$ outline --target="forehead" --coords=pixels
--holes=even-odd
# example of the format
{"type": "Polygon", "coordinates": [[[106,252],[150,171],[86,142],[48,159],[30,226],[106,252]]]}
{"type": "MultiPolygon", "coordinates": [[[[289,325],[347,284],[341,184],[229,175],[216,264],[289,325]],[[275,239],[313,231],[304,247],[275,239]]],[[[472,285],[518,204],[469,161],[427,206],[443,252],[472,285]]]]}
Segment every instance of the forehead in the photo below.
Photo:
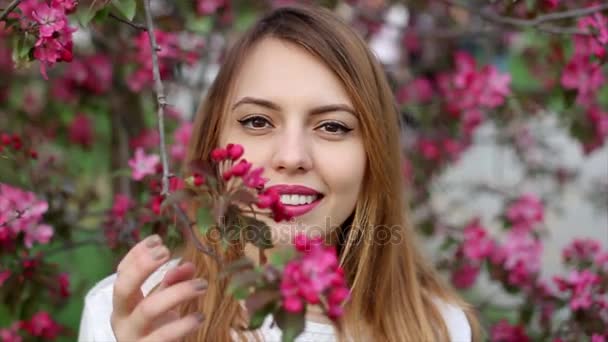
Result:
{"type": "Polygon", "coordinates": [[[339,102],[347,104],[352,104],[346,91],[341,81],[324,62],[314,56],[302,47],[286,41],[273,38],[264,38],[253,46],[245,58],[244,62],[235,79],[234,94],[231,103],[237,102],[240,97],[248,96],[264,98],[274,101],[301,101],[305,105],[314,105],[339,102]]]}

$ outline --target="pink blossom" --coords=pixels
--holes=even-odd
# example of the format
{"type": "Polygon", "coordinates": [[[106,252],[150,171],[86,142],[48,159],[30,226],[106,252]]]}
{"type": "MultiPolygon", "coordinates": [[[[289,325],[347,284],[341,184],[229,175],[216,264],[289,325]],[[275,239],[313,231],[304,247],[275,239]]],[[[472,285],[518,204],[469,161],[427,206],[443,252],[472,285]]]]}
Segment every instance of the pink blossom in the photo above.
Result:
{"type": "Polygon", "coordinates": [[[482,108],[494,108],[503,104],[505,97],[510,94],[510,83],[511,79],[509,74],[501,74],[495,66],[487,65],[482,68],[478,72],[476,63],[473,57],[469,54],[465,52],[457,52],[454,56],[454,62],[456,69],[452,74],[443,74],[438,76],[438,85],[445,99],[450,113],[458,117],[463,111],[472,110],[479,110],[482,108]]]}
{"type": "Polygon", "coordinates": [[[602,111],[599,106],[591,106],[587,112],[587,118],[590,122],[591,126],[595,128],[595,132],[594,132],[596,136],[599,140],[604,141],[608,136],[608,112],[602,111]]]}
{"type": "Polygon", "coordinates": [[[581,309],[587,309],[591,307],[593,303],[593,295],[594,291],[591,289],[601,281],[598,275],[588,270],[578,271],[576,270],[571,272],[567,278],[558,277],[554,277],[554,281],[561,292],[571,291],[569,303],[570,308],[574,311],[581,309]]]}
{"type": "Polygon", "coordinates": [[[156,170],[156,167],[160,160],[159,156],[155,154],[146,155],[142,148],[137,148],[134,158],[130,159],[128,163],[132,170],[132,179],[137,180],[142,180],[145,176],[155,174],[156,170]]]}
{"type": "Polygon", "coordinates": [[[63,9],[53,8],[42,2],[37,8],[33,10],[32,15],[33,19],[39,24],[39,38],[47,38],[52,37],[55,32],[59,32],[64,29],[67,25],[67,18],[63,9]]]}
{"type": "Polygon", "coordinates": [[[200,15],[209,15],[214,13],[219,9],[227,5],[227,4],[226,0],[198,0],[196,4],[197,13],[200,15]]]}
{"type": "Polygon", "coordinates": [[[601,247],[599,241],[592,239],[575,239],[563,249],[562,256],[565,262],[573,262],[577,263],[593,261],[595,257],[600,253],[601,247]]]}
{"type": "Polygon", "coordinates": [[[77,0],[51,0],[51,3],[53,7],[58,8],[63,8],[63,9],[66,13],[67,14],[73,13],[76,9],[78,2],[77,0]]]}
{"type": "Polygon", "coordinates": [[[114,197],[113,205],[110,211],[110,213],[113,219],[123,220],[126,215],[128,211],[134,204],[130,198],[126,195],[122,194],[116,194],[114,197]]]}
{"type": "Polygon", "coordinates": [[[600,87],[603,85],[605,80],[603,75],[601,66],[598,62],[589,60],[589,58],[581,56],[574,56],[568,63],[563,70],[561,78],[561,85],[568,89],[574,89],[578,91],[577,102],[583,105],[587,105],[600,87]]]}
{"type": "Polygon", "coordinates": [[[418,142],[417,146],[420,153],[425,159],[430,160],[435,160],[439,159],[440,155],[440,150],[437,143],[430,139],[424,138],[420,138],[418,142]]]}
{"type": "Polygon", "coordinates": [[[595,334],[595,332],[591,337],[591,342],[605,342],[606,340],[604,336],[599,334],[595,334]]]}
{"type": "Polygon", "coordinates": [[[4,270],[0,271],[0,288],[9,277],[10,279],[11,273],[11,271],[9,270],[4,270]]]}
{"type": "Polygon", "coordinates": [[[512,285],[524,286],[528,286],[530,278],[534,277],[540,270],[540,259],[542,251],[542,243],[526,230],[520,229],[516,229],[508,232],[502,245],[495,248],[490,258],[491,262],[495,264],[500,265],[508,271],[509,281],[512,285]]]}
{"type": "Polygon", "coordinates": [[[61,298],[65,298],[70,296],[70,283],[69,274],[68,274],[64,272],[59,275],[57,279],[57,282],[59,286],[59,294],[61,298]]]}
{"type": "Polygon", "coordinates": [[[51,37],[41,37],[36,41],[33,56],[40,61],[40,69],[41,73],[45,79],[48,79],[46,68],[51,66],[58,62],[71,62],[73,57],[72,46],[73,48],[72,33],[77,30],[66,25],[61,31],[55,33],[58,35],[55,38],[55,34],[51,37]]]}
{"type": "Polygon", "coordinates": [[[157,129],[146,129],[136,136],[132,138],[129,142],[129,147],[132,149],[142,148],[146,149],[150,149],[154,148],[159,145],[160,139],[159,133],[157,129]]]}
{"type": "Polygon", "coordinates": [[[544,220],[544,205],[538,196],[531,194],[524,194],[508,206],[506,213],[506,217],[513,225],[515,229],[532,229],[534,225],[544,220]]]}
{"type": "Polygon", "coordinates": [[[480,224],[479,219],[475,219],[464,228],[464,239],[462,247],[464,255],[471,260],[476,261],[481,261],[492,254],[494,248],[494,244],[485,227],[480,224]]]}
{"type": "Polygon", "coordinates": [[[70,125],[69,130],[69,138],[71,143],[80,145],[85,148],[90,148],[93,142],[93,125],[91,120],[88,116],[83,113],[80,113],[74,117],[70,125]]]}
{"type": "Polygon", "coordinates": [[[329,305],[330,318],[337,318],[341,313],[340,307],[349,296],[349,291],[345,283],[343,271],[338,264],[337,254],[334,246],[324,246],[322,238],[308,238],[299,233],[294,239],[294,244],[297,250],[301,253],[301,257],[288,263],[285,268],[280,286],[280,290],[284,300],[283,305],[288,312],[300,312],[303,307],[302,302],[313,304],[320,304],[320,298],[328,295],[328,300],[324,301],[329,305]]]}
{"type": "Polygon", "coordinates": [[[22,190],[9,185],[0,183],[0,227],[6,227],[2,235],[15,237],[21,233],[25,234],[24,242],[26,247],[30,248],[34,242],[43,243],[47,243],[53,235],[53,228],[45,224],[41,224],[42,216],[48,209],[48,202],[38,199],[34,193],[22,190]]]}
{"type": "Polygon", "coordinates": [[[59,336],[62,329],[61,326],[56,323],[46,311],[40,311],[32,316],[30,320],[22,323],[22,328],[32,335],[32,336],[39,337],[46,339],[54,339],[59,336]]]}
{"type": "Polygon", "coordinates": [[[447,138],[442,141],[442,145],[443,149],[448,156],[452,161],[455,161],[459,159],[462,152],[465,148],[461,142],[457,140],[449,138],[447,138]]]}
{"type": "Polygon", "coordinates": [[[24,243],[26,247],[31,248],[34,242],[40,243],[41,244],[45,244],[49,242],[52,237],[54,232],[52,226],[44,224],[41,224],[33,228],[28,229],[25,236],[24,243]]]}
{"type": "Polygon", "coordinates": [[[452,284],[456,287],[462,289],[470,288],[475,282],[478,276],[480,270],[479,266],[467,262],[452,271],[451,280],[452,284]]]}
{"type": "Polygon", "coordinates": [[[509,324],[506,320],[502,320],[491,328],[491,340],[494,342],[525,342],[530,341],[530,338],[527,336],[523,327],[519,325],[513,325],[509,324]]]}
{"type": "Polygon", "coordinates": [[[597,12],[578,20],[578,27],[582,30],[589,32],[594,33],[595,37],[600,44],[604,45],[608,45],[608,18],[607,18],[599,12],[597,12]]]}
{"type": "Polygon", "coordinates": [[[501,74],[495,66],[487,65],[481,69],[480,76],[484,81],[485,85],[480,92],[479,103],[481,105],[490,108],[495,108],[503,104],[505,99],[510,93],[510,86],[511,78],[510,74],[506,73],[501,74]]]}
{"type": "MultiPolygon", "coordinates": [[[[195,60],[192,52],[185,51],[180,45],[179,36],[174,33],[166,32],[156,29],[155,34],[159,50],[157,54],[161,79],[167,79],[170,75],[173,64],[181,60],[185,60],[191,62],[195,60]]],[[[137,92],[151,85],[153,81],[151,49],[147,32],[141,32],[135,39],[135,45],[136,51],[132,58],[138,67],[127,79],[127,84],[130,90],[137,92]]]]}
{"type": "Polygon", "coordinates": [[[483,121],[484,115],[480,110],[476,109],[471,109],[463,112],[462,123],[461,121],[462,129],[463,133],[464,131],[465,136],[471,136],[478,127],[483,121]]]}
{"type": "Polygon", "coordinates": [[[599,58],[603,58],[606,54],[606,50],[598,41],[595,37],[589,36],[574,35],[572,39],[574,43],[574,51],[573,58],[579,57],[584,58],[588,58],[591,56],[595,56],[599,58]]]}
{"type": "Polygon", "coordinates": [[[244,184],[250,188],[257,189],[262,188],[264,185],[268,180],[268,179],[261,177],[262,174],[264,170],[265,169],[260,167],[252,170],[245,175],[243,176],[243,180],[244,184]]]}
{"type": "Polygon", "coordinates": [[[411,102],[418,103],[423,103],[427,102],[431,100],[434,94],[433,87],[431,83],[428,79],[424,77],[420,77],[415,79],[411,82],[402,87],[397,93],[397,101],[400,103],[407,103],[411,102]]]}
{"type": "Polygon", "coordinates": [[[173,144],[170,151],[172,157],[177,160],[183,160],[186,156],[186,150],[192,133],[193,123],[184,121],[175,131],[173,136],[174,140],[173,144]]]}
{"type": "Polygon", "coordinates": [[[12,324],[9,328],[0,329],[0,340],[3,342],[22,342],[23,338],[19,335],[19,331],[21,324],[20,320],[12,324]]]}

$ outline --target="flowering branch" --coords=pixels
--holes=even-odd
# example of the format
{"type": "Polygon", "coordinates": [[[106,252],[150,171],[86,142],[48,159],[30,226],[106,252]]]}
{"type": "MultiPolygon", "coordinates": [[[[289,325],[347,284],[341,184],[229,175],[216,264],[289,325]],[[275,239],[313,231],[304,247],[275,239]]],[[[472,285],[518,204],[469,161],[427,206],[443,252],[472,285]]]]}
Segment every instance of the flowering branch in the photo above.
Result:
{"type": "MultiPolygon", "coordinates": [[[[155,91],[157,96],[158,110],[157,120],[160,139],[160,151],[163,170],[162,181],[162,188],[161,195],[165,197],[169,194],[169,169],[165,139],[164,128],[164,118],[166,102],[166,98],[160,74],[158,58],[158,54],[159,49],[154,32],[154,27],[150,7],[150,0],[145,0],[144,5],[146,20],[146,27],[145,29],[148,33],[151,49],[153,69],[153,76],[155,84],[155,91]]],[[[187,216],[179,205],[173,204],[172,206],[176,213],[178,218],[186,227],[189,232],[192,241],[197,249],[219,261],[218,257],[211,248],[203,245],[196,237],[193,231],[192,224],[187,216]]]]}
{"type": "Polygon", "coordinates": [[[22,0],[13,0],[8,6],[8,7],[4,9],[0,15],[0,21],[1,21],[5,20],[8,15],[11,12],[18,6],[21,1],[22,0]]]}
{"type": "Polygon", "coordinates": [[[153,66],[153,76],[155,84],[155,91],[157,96],[158,110],[157,116],[158,122],[158,127],[160,139],[160,151],[163,170],[162,181],[162,188],[161,195],[166,196],[169,192],[169,170],[164,131],[164,118],[166,102],[166,98],[160,75],[158,59],[158,54],[159,48],[156,40],[150,6],[150,0],[146,0],[144,3],[147,30],[151,47],[152,60],[153,66]]]}
{"type": "Polygon", "coordinates": [[[553,25],[546,24],[547,22],[580,17],[606,10],[608,10],[608,4],[596,5],[580,9],[576,9],[542,15],[540,15],[532,19],[522,19],[502,16],[494,12],[483,9],[479,9],[475,6],[457,1],[449,0],[440,0],[448,5],[460,7],[472,13],[478,14],[481,18],[494,23],[522,27],[534,27],[542,31],[559,34],[574,34],[589,35],[590,33],[574,29],[557,27],[553,25]]]}

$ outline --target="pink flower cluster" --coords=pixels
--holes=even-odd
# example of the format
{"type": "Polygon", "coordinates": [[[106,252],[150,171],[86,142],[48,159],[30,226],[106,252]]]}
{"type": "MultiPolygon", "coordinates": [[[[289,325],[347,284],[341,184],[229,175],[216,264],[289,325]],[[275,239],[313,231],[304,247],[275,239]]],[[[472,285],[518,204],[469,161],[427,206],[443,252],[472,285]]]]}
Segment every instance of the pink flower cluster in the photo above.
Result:
{"type": "Polygon", "coordinates": [[[540,271],[540,258],[542,254],[542,242],[535,234],[534,226],[544,220],[544,207],[539,198],[532,194],[524,194],[507,207],[505,216],[512,225],[500,243],[494,240],[485,227],[481,225],[479,219],[472,220],[464,229],[464,238],[456,253],[459,264],[452,274],[452,281],[455,286],[461,288],[467,288],[472,286],[476,280],[483,262],[487,261],[498,269],[493,275],[511,285],[529,288],[540,271]]]}
{"type": "MultiPolygon", "coordinates": [[[[235,144],[229,144],[224,148],[217,148],[211,152],[211,159],[215,162],[219,164],[220,173],[223,180],[228,183],[231,179],[238,179],[247,187],[256,190],[261,191],[258,196],[256,205],[261,209],[270,209],[272,217],[276,222],[284,221],[291,219],[291,215],[287,212],[285,207],[280,201],[280,195],[273,189],[262,189],[268,180],[262,177],[263,167],[252,169],[252,164],[245,159],[241,159],[244,153],[244,149],[241,145],[235,144]]],[[[238,184],[238,182],[231,184],[238,184]]]]}
{"type": "Polygon", "coordinates": [[[593,136],[590,141],[584,142],[584,152],[588,154],[604,144],[608,135],[608,113],[601,110],[597,100],[597,93],[606,83],[606,78],[602,66],[602,60],[606,58],[606,46],[608,46],[608,17],[599,12],[578,19],[578,29],[591,33],[591,35],[573,35],[574,49],[572,56],[562,71],[560,82],[563,87],[577,91],[577,103],[587,111],[587,121],[593,136]]]}
{"type": "Polygon", "coordinates": [[[66,102],[72,102],[77,100],[79,91],[85,91],[95,95],[99,95],[104,94],[110,90],[112,83],[113,74],[112,63],[109,57],[103,54],[95,54],[74,59],[68,66],[64,72],[64,76],[54,81],[53,86],[51,90],[53,97],[66,102]]]}
{"type": "Polygon", "coordinates": [[[602,310],[608,314],[608,299],[604,298],[605,290],[600,289],[601,278],[594,272],[587,270],[577,271],[579,270],[574,270],[566,277],[554,277],[553,279],[561,292],[570,292],[568,300],[570,308],[574,311],[585,309],[589,309],[596,303],[598,307],[595,309],[602,310]]]}
{"type": "Polygon", "coordinates": [[[519,325],[513,325],[509,324],[506,320],[502,320],[492,327],[491,332],[491,340],[494,342],[525,342],[530,341],[530,338],[527,336],[523,327],[519,325]]]}
{"type": "Polygon", "coordinates": [[[492,65],[487,65],[478,70],[475,59],[466,52],[458,52],[454,55],[456,70],[452,73],[438,75],[438,85],[442,95],[447,103],[447,109],[449,113],[456,117],[460,117],[469,122],[463,122],[463,128],[466,133],[471,133],[473,128],[481,121],[483,115],[481,110],[495,108],[503,104],[506,98],[511,92],[510,88],[511,76],[507,73],[500,73],[496,67],[492,65]]]}
{"type": "Polygon", "coordinates": [[[48,79],[46,69],[58,62],[69,62],[73,59],[72,46],[73,48],[72,33],[77,30],[69,26],[67,14],[74,12],[77,4],[77,0],[53,0],[49,1],[35,0],[25,0],[20,3],[18,7],[22,14],[19,18],[20,24],[22,29],[37,28],[37,41],[35,42],[33,56],[40,61],[40,70],[45,79],[48,79]]]}
{"type": "Polygon", "coordinates": [[[343,314],[343,304],[349,297],[350,291],[346,285],[343,269],[339,266],[336,251],[334,246],[326,246],[321,238],[309,238],[302,234],[298,234],[294,239],[295,248],[301,253],[301,257],[288,263],[285,268],[280,286],[284,309],[289,312],[297,313],[303,311],[304,303],[315,304],[320,304],[322,296],[326,298],[325,302],[329,306],[325,309],[330,318],[337,319],[343,314]]]}
{"type": "Polygon", "coordinates": [[[2,250],[8,250],[12,249],[17,238],[22,234],[24,235],[24,243],[27,248],[31,248],[34,243],[39,243],[44,244],[48,243],[53,235],[53,228],[49,225],[41,223],[43,214],[48,210],[48,202],[38,199],[35,194],[6,184],[0,183],[0,245],[2,250]]]}
{"type": "Polygon", "coordinates": [[[600,243],[592,239],[589,238],[585,239],[575,239],[562,250],[562,257],[565,263],[568,264],[577,266],[581,265],[586,266],[594,263],[598,265],[602,265],[602,260],[608,258],[608,251],[602,252],[600,243]]]}
{"type": "Polygon", "coordinates": [[[536,225],[544,220],[544,206],[541,200],[535,194],[524,194],[516,200],[507,208],[506,215],[507,218],[512,225],[512,230],[523,230],[528,231],[533,229],[536,225]]]}
{"type": "Polygon", "coordinates": [[[19,321],[14,323],[8,328],[0,329],[0,340],[3,342],[19,342],[23,341],[23,336],[18,332],[22,329],[22,332],[27,334],[31,337],[46,340],[54,340],[62,333],[63,327],[54,321],[48,313],[44,311],[40,311],[35,314],[28,321],[19,321]]]}
{"type": "MultiPolygon", "coordinates": [[[[156,29],[155,34],[157,44],[160,50],[157,53],[161,79],[166,79],[170,77],[173,66],[179,61],[185,61],[191,64],[195,62],[197,58],[197,53],[184,50],[180,43],[180,38],[178,34],[164,31],[156,29]]],[[[135,39],[135,45],[136,51],[130,59],[137,65],[137,69],[127,77],[127,84],[130,90],[137,92],[153,84],[153,69],[151,48],[147,32],[141,32],[135,39]]]]}

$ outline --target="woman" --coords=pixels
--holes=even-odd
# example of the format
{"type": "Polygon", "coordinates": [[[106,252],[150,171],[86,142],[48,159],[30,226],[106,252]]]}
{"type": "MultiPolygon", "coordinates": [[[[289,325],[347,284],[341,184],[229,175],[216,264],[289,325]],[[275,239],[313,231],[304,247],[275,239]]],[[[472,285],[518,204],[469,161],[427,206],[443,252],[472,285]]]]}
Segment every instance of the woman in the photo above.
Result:
{"type": "MultiPolygon", "coordinates": [[[[244,146],[246,159],[256,167],[264,166],[268,186],[275,186],[283,195],[281,199],[295,217],[292,221],[277,223],[265,218],[272,230],[274,246],[288,245],[297,230],[310,235],[321,235],[336,246],[352,292],[345,307],[344,336],[337,336],[319,310],[308,310],[306,328],[298,341],[338,340],[375,341],[477,341],[477,324],[469,308],[439,277],[417,250],[414,235],[408,220],[400,165],[399,122],[394,100],[382,68],[363,41],[349,26],[325,9],[296,6],[276,9],[257,22],[230,50],[196,117],[188,160],[204,159],[216,147],[235,142],[244,146]]],[[[214,261],[188,244],[179,261],[169,261],[170,253],[156,235],[139,242],[121,261],[117,273],[101,282],[88,294],[81,324],[80,340],[159,341],[182,339],[189,341],[229,341],[235,338],[277,340],[276,329],[269,326],[270,320],[253,336],[238,328],[246,325],[247,314],[240,303],[225,294],[227,281],[218,279],[219,270],[214,261]]],[[[225,254],[231,260],[247,255],[257,260],[257,251],[234,245],[225,254]]]]}

